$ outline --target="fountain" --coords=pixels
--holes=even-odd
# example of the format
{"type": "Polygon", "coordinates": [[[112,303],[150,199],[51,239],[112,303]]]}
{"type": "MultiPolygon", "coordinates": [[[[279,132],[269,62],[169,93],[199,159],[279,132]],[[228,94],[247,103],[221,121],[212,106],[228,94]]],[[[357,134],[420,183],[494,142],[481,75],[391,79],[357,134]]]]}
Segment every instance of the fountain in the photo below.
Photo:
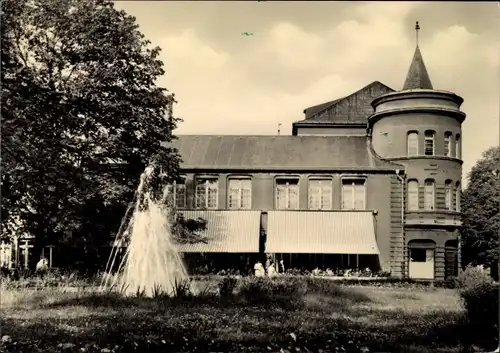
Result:
{"type": "Polygon", "coordinates": [[[142,174],[134,198],[123,219],[112,249],[101,285],[101,289],[112,288],[118,288],[123,295],[134,295],[138,293],[150,297],[159,294],[174,295],[178,286],[188,282],[188,275],[180,255],[173,241],[171,222],[173,211],[168,200],[168,188],[164,187],[159,196],[152,185],[156,172],[154,166],[148,166],[142,174]],[[126,245],[126,251],[120,261],[116,275],[112,274],[119,251],[122,245],[126,245]]]}

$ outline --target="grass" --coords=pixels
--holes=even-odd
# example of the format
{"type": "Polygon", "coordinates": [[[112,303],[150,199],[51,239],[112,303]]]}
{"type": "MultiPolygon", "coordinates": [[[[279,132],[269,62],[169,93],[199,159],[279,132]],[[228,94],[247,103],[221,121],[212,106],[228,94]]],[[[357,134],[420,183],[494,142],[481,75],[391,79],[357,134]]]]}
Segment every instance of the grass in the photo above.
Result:
{"type": "Polygon", "coordinates": [[[212,282],[197,283],[198,288],[209,288],[202,296],[187,298],[124,298],[111,293],[98,293],[91,289],[58,287],[46,288],[1,288],[0,297],[2,301],[1,312],[2,334],[11,337],[0,349],[9,352],[166,352],[170,351],[181,352],[359,352],[364,346],[371,352],[460,352],[460,337],[462,333],[463,305],[456,290],[440,288],[409,288],[358,286],[341,286],[330,281],[310,280],[300,305],[291,308],[263,303],[251,303],[239,295],[221,297],[216,294],[217,284],[212,282]]]}

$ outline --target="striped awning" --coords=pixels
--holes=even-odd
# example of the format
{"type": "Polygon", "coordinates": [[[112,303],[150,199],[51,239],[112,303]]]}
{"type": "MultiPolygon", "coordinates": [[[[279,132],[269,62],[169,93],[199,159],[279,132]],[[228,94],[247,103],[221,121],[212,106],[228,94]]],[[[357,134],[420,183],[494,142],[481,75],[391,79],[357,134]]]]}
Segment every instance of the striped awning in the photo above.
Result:
{"type": "Polygon", "coordinates": [[[267,253],[306,253],[329,254],[379,254],[379,250],[376,242],[374,218],[372,212],[359,211],[355,212],[336,211],[331,212],[305,211],[268,211],[267,239],[265,248],[267,253]]]}
{"type": "Polygon", "coordinates": [[[238,210],[232,211],[186,210],[188,211],[179,211],[184,215],[185,219],[196,219],[201,218],[207,222],[206,229],[201,235],[207,243],[183,244],[178,245],[179,251],[182,252],[217,253],[221,252],[230,253],[259,253],[259,248],[260,226],[261,211],[242,211],[238,210]]]}

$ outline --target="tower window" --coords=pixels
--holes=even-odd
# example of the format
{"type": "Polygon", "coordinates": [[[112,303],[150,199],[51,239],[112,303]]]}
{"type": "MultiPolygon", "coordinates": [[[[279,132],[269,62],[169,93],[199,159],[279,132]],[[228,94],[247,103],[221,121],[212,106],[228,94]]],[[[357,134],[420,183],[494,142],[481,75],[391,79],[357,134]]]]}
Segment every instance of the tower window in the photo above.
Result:
{"type": "Polygon", "coordinates": [[[425,132],[425,155],[430,156],[435,155],[435,132],[429,130],[425,132]]]}
{"type": "Polygon", "coordinates": [[[455,141],[455,154],[456,158],[461,159],[461,153],[460,136],[461,138],[460,134],[456,134],[455,141]]]}
{"type": "Polygon", "coordinates": [[[444,136],[444,156],[451,157],[452,141],[452,133],[450,132],[446,132],[444,136]]]}
{"type": "Polygon", "coordinates": [[[433,180],[427,180],[425,181],[424,190],[424,209],[427,210],[434,210],[435,208],[435,185],[433,180]]]}
{"type": "Polygon", "coordinates": [[[456,212],[460,212],[461,210],[461,187],[459,182],[456,183],[455,194],[455,208],[456,212]]]}
{"type": "Polygon", "coordinates": [[[408,190],[407,188],[408,196],[408,210],[418,210],[419,208],[419,184],[417,180],[412,180],[408,181],[408,190]]]}
{"type": "Polygon", "coordinates": [[[407,138],[407,155],[410,156],[417,156],[418,154],[418,133],[416,132],[409,132],[407,138]]]}
{"type": "Polygon", "coordinates": [[[448,210],[452,210],[452,182],[451,180],[447,180],[445,183],[445,209],[448,210]]]}

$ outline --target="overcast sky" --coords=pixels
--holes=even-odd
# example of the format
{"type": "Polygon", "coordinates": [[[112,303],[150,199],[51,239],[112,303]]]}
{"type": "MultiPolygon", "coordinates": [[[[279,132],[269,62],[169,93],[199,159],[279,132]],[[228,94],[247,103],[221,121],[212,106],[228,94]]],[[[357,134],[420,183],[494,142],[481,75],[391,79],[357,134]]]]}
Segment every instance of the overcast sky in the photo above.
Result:
{"type": "Polygon", "coordinates": [[[463,144],[464,172],[468,172],[485,149],[498,145],[500,125],[499,61],[500,55],[500,9],[495,2],[474,3],[456,2],[437,3],[401,2],[303,2],[213,1],[209,2],[143,1],[118,1],[116,6],[136,17],[141,30],[152,43],[162,48],[161,58],[165,65],[166,74],[158,83],[176,94],[175,115],[184,119],[175,134],[276,134],[278,123],[282,123],[282,134],[291,134],[291,122],[303,119],[304,108],[347,95],[376,80],[397,90],[401,89],[415,48],[415,20],[421,24],[419,44],[434,88],[452,91],[466,99],[461,109],[468,114],[463,126],[463,144]],[[244,36],[241,32],[252,32],[253,36],[244,36]]]}

